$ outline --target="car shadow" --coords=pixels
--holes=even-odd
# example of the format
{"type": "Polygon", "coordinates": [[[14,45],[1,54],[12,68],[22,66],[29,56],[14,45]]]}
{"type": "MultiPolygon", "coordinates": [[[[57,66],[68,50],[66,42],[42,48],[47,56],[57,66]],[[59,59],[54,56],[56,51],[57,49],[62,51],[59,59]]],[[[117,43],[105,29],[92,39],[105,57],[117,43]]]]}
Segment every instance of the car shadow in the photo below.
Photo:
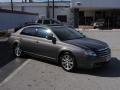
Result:
{"type": "Polygon", "coordinates": [[[111,61],[106,65],[102,67],[94,69],[84,70],[86,69],[75,69],[77,70],[73,73],[81,74],[85,74],[97,76],[104,77],[120,77],[120,60],[116,59],[118,58],[112,57],[111,61]]]}
{"type": "Polygon", "coordinates": [[[0,41],[0,68],[1,68],[10,62],[15,59],[15,56],[14,58],[12,50],[8,42],[6,41],[0,41]]]}
{"type": "Polygon", "coordinates": [[[6,41],[0,41],[0,84],[4,79],[5,81],[6,76],[7,77],[15,70],[23,63],[25,63],[23,62],[27,59],[21,58],[17,58],[13,55],[13,51],[8,42],[6,41]]]}
{"type": "MultiPolygon", "coordinates": [[[[120,77],[120,60],[115,57],[112,57],[109,63],[103,66],[103,67],[92,69],[77,69],[73,72],[71,73],[80,74],[85,74],[94,76],[105,77],[120,77]]],[[[51,61],[47,60],[49,59],[41,58],[37,58],[31,57],[32,59],[37,61],[42,62],[49,64],[50,64],[57,66],[61,66],[55,62],[51,61]]]]}
{"type": "Polygon", "coordinates": [[[60,66],[57,62],[56,62],[52,60],[42,57],[38,57],[27,55],[25,56],[24,57],[24,58],[28,58],[29,57],[31,59],[36,61],[45,63],[53,65],[61,67],[60,66]]]}

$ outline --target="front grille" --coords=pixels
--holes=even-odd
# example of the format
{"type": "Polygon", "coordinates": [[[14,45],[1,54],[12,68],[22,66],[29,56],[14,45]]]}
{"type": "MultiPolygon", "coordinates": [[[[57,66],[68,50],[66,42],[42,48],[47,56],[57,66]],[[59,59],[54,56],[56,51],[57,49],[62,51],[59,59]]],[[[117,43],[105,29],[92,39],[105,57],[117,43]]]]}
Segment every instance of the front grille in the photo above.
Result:
{"type": "Polygon", "coordinates": [[[103,48],[105,49],[100,49],[95,51],[98,57],[102,57],[110,55],[111,51],[109,48],[103,48]]]}

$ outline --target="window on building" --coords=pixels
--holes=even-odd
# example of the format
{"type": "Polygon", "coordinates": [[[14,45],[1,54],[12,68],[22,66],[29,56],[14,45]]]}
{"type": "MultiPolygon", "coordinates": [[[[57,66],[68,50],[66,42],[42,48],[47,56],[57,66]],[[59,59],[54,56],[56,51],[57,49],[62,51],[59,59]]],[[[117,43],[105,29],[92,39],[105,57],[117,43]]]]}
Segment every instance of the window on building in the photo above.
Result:
{"type": "Polygon", "coordinates": [[[91,25],[93,22],[93,17],[85,17],[85,25],[91,25]]]}
{"type": "Polygon", "coordinates": [[[50,24],[50,20],[44,20],[43,24],[50,24]]]}
{"type": "Polygon", "coordinates": [[[79,11],[79,25],[85,25],[85,22],[84,11],[79,11]]]}
{"type": "Polygon", "coordinates": [[[37,23],[42,24],[42,20],[40,18],[37,23]]]}
{"type": "Polygon", "coordinates": [[[62,22],[67,22],[67,15],[58,15],[57,17],[57,21],[58,20],[62,22]]]}

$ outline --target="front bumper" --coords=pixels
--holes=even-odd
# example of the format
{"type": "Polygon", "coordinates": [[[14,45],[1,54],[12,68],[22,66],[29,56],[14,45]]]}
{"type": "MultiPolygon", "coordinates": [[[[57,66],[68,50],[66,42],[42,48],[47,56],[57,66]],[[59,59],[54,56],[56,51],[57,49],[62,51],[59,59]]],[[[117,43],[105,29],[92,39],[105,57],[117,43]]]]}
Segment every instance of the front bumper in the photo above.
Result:
{"type": "Polygon", "coordinates": [[[111,57],[111,55],[106,55],[108,56],[100,57],[96,57],[98,56],[94,57],[90,56],[86,57],[85,58],[81,60],[82,59],[77,60],[78,65],[77,63],[78,68],[83,68],[90,69],[100,67],[106,64],[110,61],[111,57]]]}

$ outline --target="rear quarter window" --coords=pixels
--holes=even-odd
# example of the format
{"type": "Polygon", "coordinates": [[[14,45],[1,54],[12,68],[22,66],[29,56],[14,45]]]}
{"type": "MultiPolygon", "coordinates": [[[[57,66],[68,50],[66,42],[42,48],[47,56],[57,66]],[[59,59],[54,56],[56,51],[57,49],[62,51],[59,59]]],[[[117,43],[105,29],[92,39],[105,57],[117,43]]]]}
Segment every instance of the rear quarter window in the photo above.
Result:
{"type": "Polygon", "coordinates": [[[23,35],[36,36],[36,28],[32,27],[28,27],[30,28],[26,28],[22,30],[21,34],[23,35]]]}

